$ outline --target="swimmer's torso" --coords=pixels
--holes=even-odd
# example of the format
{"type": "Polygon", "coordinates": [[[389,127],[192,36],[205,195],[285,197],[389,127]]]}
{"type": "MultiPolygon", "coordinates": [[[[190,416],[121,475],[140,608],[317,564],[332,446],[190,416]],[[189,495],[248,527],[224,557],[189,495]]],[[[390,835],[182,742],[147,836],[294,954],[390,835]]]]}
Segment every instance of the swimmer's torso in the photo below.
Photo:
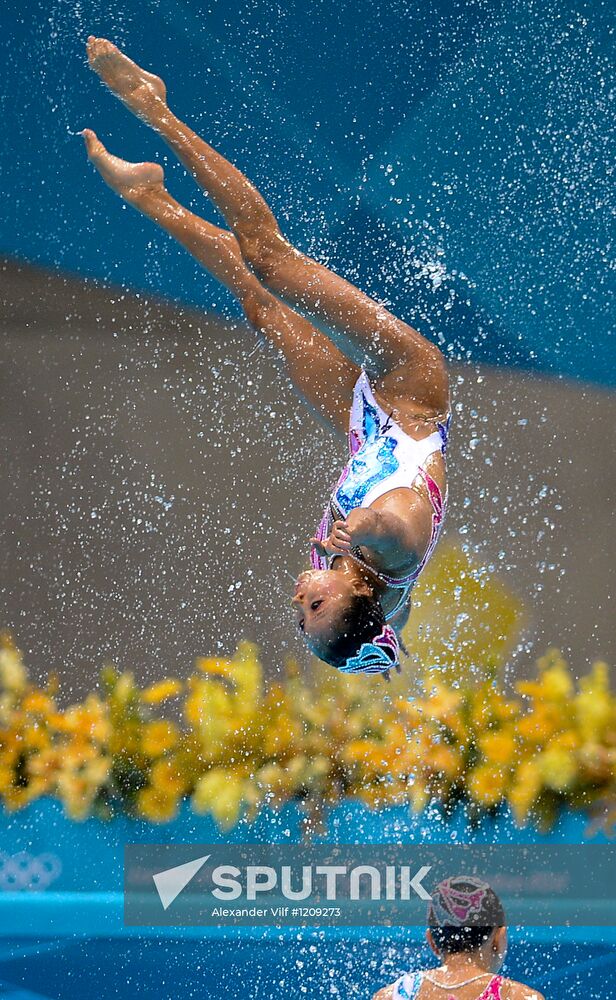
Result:
{"type": "MultiPolygon", "coordinates": [[[[386,618],[390,619],[403,605],[419,574],[430,557],[440,534],[445,513],[446,499],[444,454],[446,448],[449,423],[437,423],[437,429],[421,440],[416,440],[401,429],[376,401],[366,374],[362,371],[355,385],[349,425],[349,459],[332,493],[317,532],[319,540],[327,538],[335,520],[344,520],[354,508],[390,509],[400,516],[417,516],[418,505],[431,516],[431,525],[427,523],[426,545],[412,565],[398,566],[383,566],[378,554],[362,546],[352,549],[351,554],[376,572],[388,588],[381,599],[386,618]]],[[[321,556],[313,549],[311,559],[314,568],[329,569],[337,555],[321,556]]]]}

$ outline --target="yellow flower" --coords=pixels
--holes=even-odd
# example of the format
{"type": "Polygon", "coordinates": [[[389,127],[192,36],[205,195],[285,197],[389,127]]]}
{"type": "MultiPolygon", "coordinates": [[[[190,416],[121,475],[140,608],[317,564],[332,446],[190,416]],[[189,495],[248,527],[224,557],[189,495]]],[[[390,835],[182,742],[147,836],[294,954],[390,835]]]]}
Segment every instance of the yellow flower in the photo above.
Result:
{"type": "Polygon", "coordinates": [[[616,728],[616,700],[610,690],[608,665],[603,662],[594,662],[590,675],[581,679],[579,683],[579,693],[575,699],[575,711],[579,729],[583,739],[593,742],[602,739],[610,723],[616,728]]]}
{"type": "Polygon", "coordinates": [[[14,768],[6,755],[2,755],[0,758],[0,793],[12,784],[14,775],[14,768]]]}
{"type": "Polygon", "coordinates": [[[407,793],[413,809],[416,812],[421,812],[427,805],[430,800],[430,794],[424,782],[417,778],[411,777],[407,785],[407,793]]]}
{"type": "Polygon", "coordinates": [[[482,732],[494,723],[504,723],[517,719],[520,711],[520,706],[519,702],[507,699],[491,684],[483,685],[471,692],[471,709],[470,713],[472,726],[482,732]]]}
{"type": "Polygon", "coordinates": [[[538,667],[540,671],[540,677],[538,681],[519,681],[516,685],[516,689],[521,693],[542,701],[567,703],[573,694],[573,679],[565,661],[557,650],[551,648],[546,655],[538,660],[538,667]]]}
{"type": "Polygon", "coordinates": [[[45,715],[51,712],[54,707],[53,701],[46,692],[38,690],[32,690],[24,696],[22,703],[22,707],[24,711],[36,714],[45,715]]]}
{"type": "Polygon", "coordinates": [[[430,769],[451,781],[460,775],[463,769],[463,761],[458,749],[446,744],[436,744],[431,748],[427,764],[430,769]]]}
{"type": "Polygon", "coordinates": [[[150,757],[154,757],[159,756],[172,748],[177,744],[178,738],[178,731],[176,725],[172,722],[160,719],[148,722],[144,726],[142,733],[142,749],[145,754],[150,757]]]}
{"type": "Polygon", "coordinates": [[[202,776],[197,783],[192,799],[193,808],[198,812],[210,811],[223,828],[229,828],[236,824],[239,818],[241,805],[245,795],[246,778],[232,770],[220,767],[215,767],[202,776]]]}
{"type": "Polygon", "coordinates": [[[566,746],[555,745],[549,747],[540,754],[537,760],[538,767],[544,783],[547,787],[560,792],[565,791],[573,785],[577,777],[578,769],[574,754],[566,746]]]}
{"type": "Polygon", "coordinates": [[[261,715],[265,725],[265,730],[263,738],[263,752],[267,757],[280,756],[293,750],[299,743],[302,734],[301,723],[293,712],[284,691],[276,685],[269,695],[264,704],[261,715]]]}
{"type": "Polygon", "coordinates": [[[204,755],[212,762],[225,760],[233,756],[233,748],[245,744],[248,738],[254,740],[253,728],[259,726],[262,704],[261,695],[262,673],[254,645],[241,642],[233,661],[216,658],[202,659],[196,662],[204,677],[195,676],[189,679],[189,694],[184,706],[185,717],[195,731],[202,743],[204,755]]]}
{"type": "Polygon", "coordinates": [[[35,751],[39,751],[49,746],[50,738],[44,726],[38,725],[27,725],[22,729],[21,738],[23,749],[30,752],[35,751]]]}
{"type": "Polygon", "coordinates": [[[570,673],[567,663],[562,654],[556,647],[550,647],[545,654],[537,659],[537,664],[540,674],[544,675],[554,670],[556,676],[561,678],[559,689],[565,693],[570,690],[571,686],[570,673]],[[563,679],[568,677],[568,682],[563,679]]]}
{"type": "MultiPolygon", "coordinates": [[[[324,755],[319,755],[312,758],[304,758],[303,754],[301,758],[306,760],[306,776],[308,780],[320,782],[329,775],[332,768],[332,764],[329,758],[324,755]]],[[[293,760],[290,767],[293,771],[293,760]]]]}
{"type": "Polygon", "coordinates": [[[239,644],[233,660],[226,660],[218,658],[202,658],[197,661],[198,669],[207,674],[220,677],[228,682],[229,690],[233,697],[235,711],[238,716],[243,717],[249,714],[251,710],[255,708],[261,698],[262,671],[258,656],[258,650],[254,644],[244,641],[239,644]]]}
{"type": "Polygon", "coordinates": [[[170,698],[175,697],[182,692],[184,686],[180,680],[168,678],[154,684],[145,689],[141,693],[141,700],[146,704],[153,705],[161,703],[170,698]]]}
{"type": "Polygon", "coordinates": [[[177,761],[173,758],[164,757],[157,760],[153,763],[150,773],[150,785],[160,793],[172,796],[181,794],[186,786],[186,779],[181,772],[177,761]]]}
{"type": "Polygon", "coordinates": [[[341,759],[350,764],[367,761],[373,746],[372,741],[365,739],[356,739],[348,742],[346,746],[341,749],[341,759]]]}
{"type": "Polygon", "coordinates": [[[508,799],[518,825],[522,825],[526,819],[533,804],[541,791],[543,780],[540,768],[537,760],[533,759],[522,762],[515,772],[512,786],[508,794],[508,799]]]}
{"type": "Polygon", "coordinates": [[[547,744],[553,736],[561,731],[563,723],[563,718],[559,705],[538,702],[527,715],[520,718],[517,728],[521,738],[529,743],[541,746],[547,744]]]}
{"type": "Polygon", "coordinates": [[[90,692],[82,705],[70,706],[64,714],[64,722],[62,728],[66,731],[81,737],[90,739],[103,745],[109,740],[111,733],[111,724],[109,718],[107,705],[101,701],[98,695],[90,692]]]}
{"type": "Polygon", "coordinates": [[[127,671],[117,677],[113,691],[114,699],[121,704],[126,704],[135,691],[134,676],[132,672],[127,671]]]}
{"type": "Polygon", "coordinates": [[[437,719],[447,723],[453,723],[457,722],[458,713],[462,703],[463,697],[461,693],[451,689],[438,677],[430,674],[426,680],[427,696],[423,699],[419,700],[417,704],[431,718],[437,719]]]}
{"type": "Polygon", "coordinates": [[[106,756],[102,756],[92,749],[88,751],[84,749],[78,750],[71,748],[62,758],[62,762],[56,778],[58,792],[70,817],[76,819],[85,819],[98,792],[108,777],[112,760],[106,756]]]}
{"type": "Polygon", "coordinates": [[[0,691],[0,727],[5,726],[7,727],[11,725],[12,713],[13,715],[15,698],[13,694],[8,692],[6,691],[0,691]]]}
{"type": "Polygon", "coordinates": [[[46,779],[50,786],[55,782],[56,775],[61,769],[63,765],[64,751],[59,747],[55,746],[50,742],[48,746],[29,756],[27,763],[27,772],[29,776],[46,779]]]}
{"type": "Polygon", "coordinates": [[[24,690],[27,682],[27,674],[19,651],[12,643],[6,634],[1,637],[2,643],[0,646],[0,687],[5,689],[14,693],[18,693],[24,690]]]}
{"type": "Polygon", "coordinates": [[[483,755],[487,761],[493,764],[501,764],[506,765],[512,763],[516,753],[516,739],[513,727],[509,727],[495,731],[489,731],[479,737],[479,745],[483,755]]]}
{"type": "Polygon", "coordinates": [[[278,807],[295,796],[300,788],[309,788],[314,792],[319,791],[319,799],[323,794],[323,780],[329,769],[329,761],[324,770],[322,766],[323,758],[318,758],[313,763],[305,754],[300,754],[285,765],[274,762],[267,763],[259,769],[255,776],[254,781],[261,798],[274,808],[278,807]]]}
{"type": "Polygon", "coordinates": [[[222,751],[228,743],[231,736],[236,733],[241,724],[241,719],[236,713],[233,697],[220,681],[203,678],[189,678],[189,693],[184,705],[184,715],[200,738],[207,754],[214,757],[222,751]]]}
{"type": "Polygon", "coordinates": [[[469,793],[476,803],[486,807],[494,806],[502,800],[506,791],[510,776],[507,769],[488,764],[480,764],[471,771],[468,777],[468,787],[469,793]]]}
{"type": "Polygon", "coordinates": [[[36,779],[29,781],[27,785],[15,785],[11,783],[5,787],[3,795],[3,801],[5,808],[9,811],[15,811],[23,808],[42,795],[46,793],[47,788],[44,782],[36,779]]]}
{"type": "Polygon", "coordinates": [[[166,822],[172,820],[178,812],[179,798],[176,794],[163,792],[158,788],[149,786],[140,790],[137,796],[137,810],[143,817],[152,822],[166,822]]]}

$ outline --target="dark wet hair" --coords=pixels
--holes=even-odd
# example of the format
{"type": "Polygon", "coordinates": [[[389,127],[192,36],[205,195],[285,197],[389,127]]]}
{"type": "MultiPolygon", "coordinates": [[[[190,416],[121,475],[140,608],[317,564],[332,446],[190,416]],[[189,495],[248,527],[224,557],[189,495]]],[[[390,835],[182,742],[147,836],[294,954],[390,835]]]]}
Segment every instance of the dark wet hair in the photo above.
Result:
{"type": "Polygon", "coordinates": [[[435,944],[440,953],[449,955],[476,951],[489,939],[496,927],[461,927],[457,928],[451,927],[445,928],[438,926],[431,926],[430,930],[435,944]]]}
{"type": "Polygon", "coordinates": [[[339,633],[329,644],[327,649],[321,657],[324,661],[337,668],[343,667],[347,660],[358,653],[363,643],[372,641],[382,630],[385,623],[385,614],[379,601],[372,596],[361,594],[354,594],[339,620],[339,633]]]}
{"type": "Polygon", "coordinates": [[[428,924],[435,944],[440,953],[449,954],[476,951],[488,940],[496,928],[505,925],[505,913],[502,905],[496,894],[488,884],[470,876],[456,876],[443,880],[434,890],[428,910],[428,924]]]}

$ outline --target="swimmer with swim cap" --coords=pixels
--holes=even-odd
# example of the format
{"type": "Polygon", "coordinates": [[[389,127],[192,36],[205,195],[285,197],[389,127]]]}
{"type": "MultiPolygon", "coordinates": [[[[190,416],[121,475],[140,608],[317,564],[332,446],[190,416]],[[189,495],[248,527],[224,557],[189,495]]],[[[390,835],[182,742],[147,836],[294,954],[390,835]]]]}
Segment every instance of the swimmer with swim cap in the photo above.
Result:
{"type": "Polygon", "coordinates": [[[546,1000],[539,992],[524,984],[499,975],[507,950],[506,918],[502,904],[493,890],[487,883],[473,876],[460,875],[444,879],[437,886],[428,905],[426,938],[431,948],[441,963],[438,968],[403,973],[392,985],[381,988],[371,1000],[546,1000]]]}

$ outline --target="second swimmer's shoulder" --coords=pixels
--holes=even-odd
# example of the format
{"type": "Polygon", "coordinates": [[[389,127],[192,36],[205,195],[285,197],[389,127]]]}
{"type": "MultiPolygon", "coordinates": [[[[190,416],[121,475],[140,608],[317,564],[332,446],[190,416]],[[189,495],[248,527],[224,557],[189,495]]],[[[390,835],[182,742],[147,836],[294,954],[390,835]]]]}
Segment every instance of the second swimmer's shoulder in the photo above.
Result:
{"type": "Polygon", "coordinates": [[[501,1000],[545,1000],[545,997],[539,991],[528,985],[512,980],[504,980],[501,986],[501,1000]]]}
{"type": "Polygon", "coordinates": [[[394,984],[381,988],[378,992],[374,994],[371,1000],[393,1000],[394,990],[394,984]]]}

